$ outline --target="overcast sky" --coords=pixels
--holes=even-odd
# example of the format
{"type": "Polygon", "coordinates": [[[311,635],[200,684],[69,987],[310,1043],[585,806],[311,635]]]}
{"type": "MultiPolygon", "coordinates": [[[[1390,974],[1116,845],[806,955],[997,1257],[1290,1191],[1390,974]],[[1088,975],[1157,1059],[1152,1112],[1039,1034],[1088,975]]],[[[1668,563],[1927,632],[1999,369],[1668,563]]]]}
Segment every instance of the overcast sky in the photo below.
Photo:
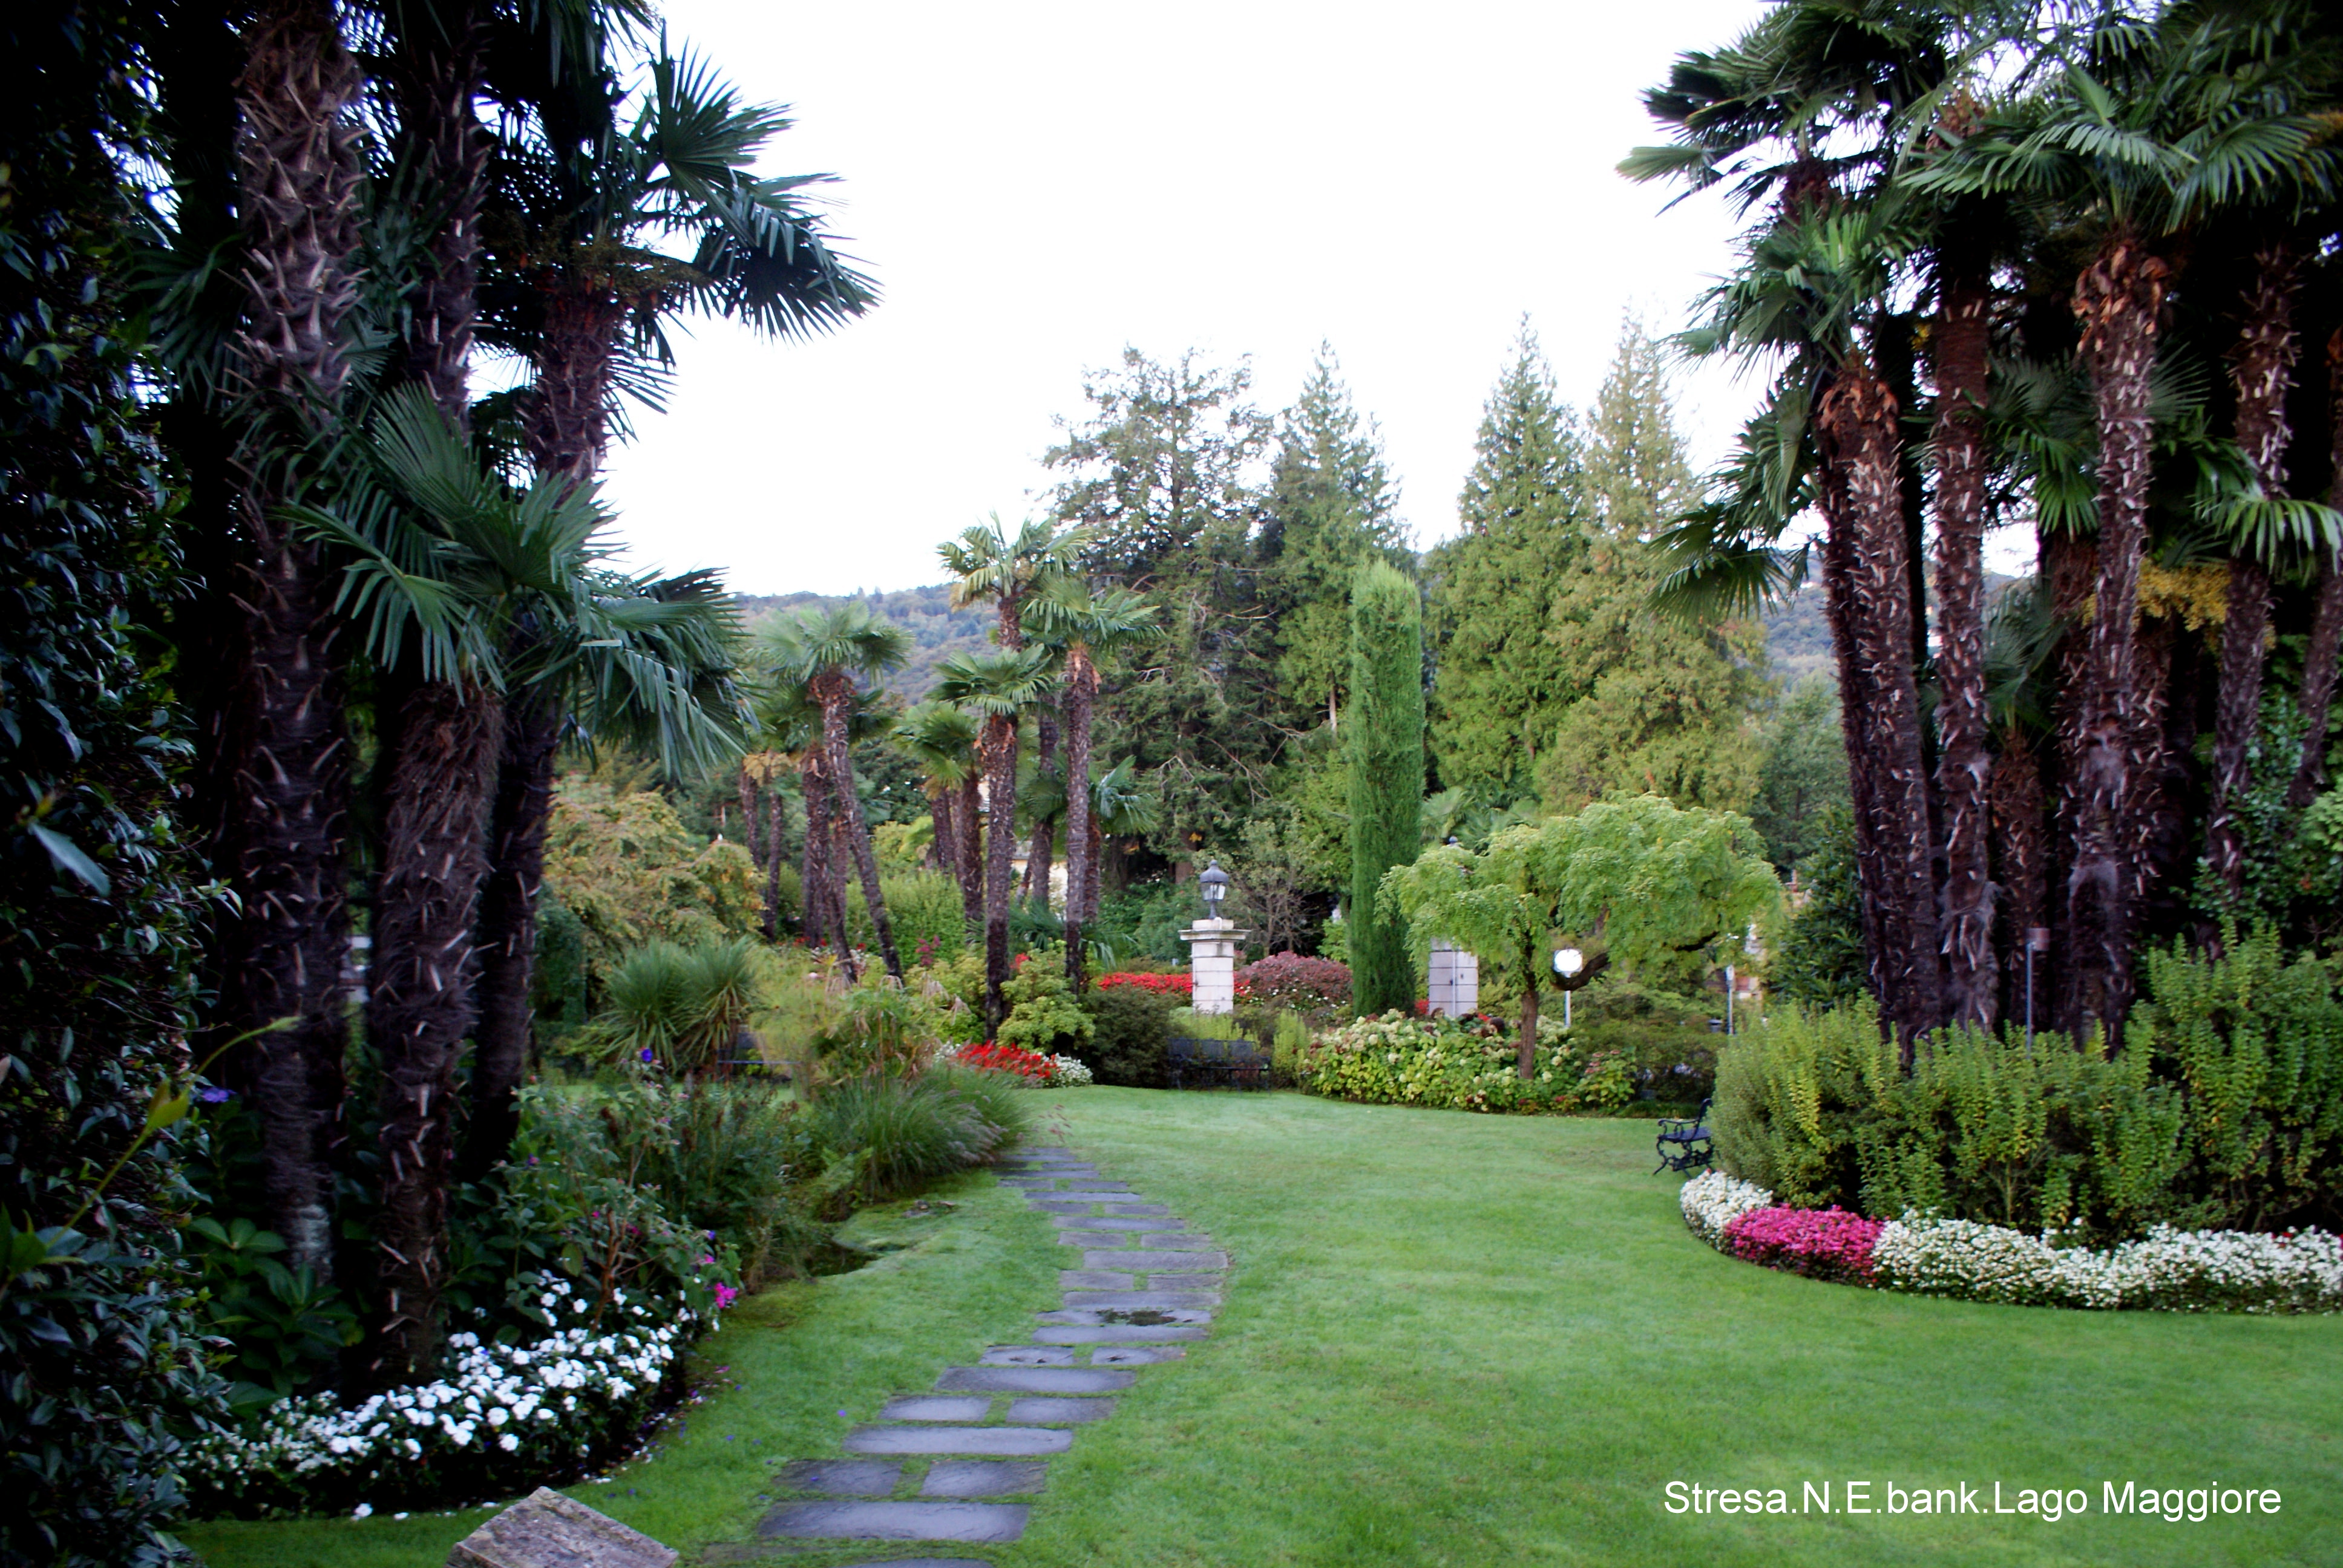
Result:
{"type": "MultiPolygon", "coordinates": [[[[783,5],[758,0],[667,0],[670,37],[706,54],[751,98],[792,105],[798,126],[777,141],[765,172],[835,172],[833,226],[885,289],[872,315],[814,342],[770,343],[719,323],[692,322],[669,411],[636,414],[637,438],[611,454],[608,493],[642,565],[720,567],[739,591],[892,589],[940,580],[934,544],[996,509],[1011,521],[1035,508],[1057,417],[1081,417],[1081,377],[1131,344],[1152,355],[1252,356],[1257,402],[1272,410],[1292,400],[1322,338],[1334,346],[1361,410],[1379,420],[1418,546],[1449,535],[1482,405],[1524,313],[1540,335],[1566,398],[1584,403],[1600,382],[1624,311],[1670,331],[1729,257],[1730,216],[1712,199],[1659,211],[1669,193],[1621,180],[1617,159],[1654,136],[1637,98],[1680,49],[1722,45],[1761,12],[1755,0],[1382,5],[1190,0],[1177,6],[1057,4],[783,5]]],[[[1689,434],[1704,468],[1724,452],[1755,387],[1708,370],[1679,377],[1689,434]]]]}

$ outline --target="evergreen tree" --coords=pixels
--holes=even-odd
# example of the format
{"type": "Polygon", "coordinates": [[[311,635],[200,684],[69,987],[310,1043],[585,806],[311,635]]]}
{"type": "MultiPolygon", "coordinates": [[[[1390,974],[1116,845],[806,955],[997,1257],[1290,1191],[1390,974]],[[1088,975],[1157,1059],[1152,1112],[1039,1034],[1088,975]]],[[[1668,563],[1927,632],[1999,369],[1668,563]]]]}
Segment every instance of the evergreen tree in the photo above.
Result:
{"type": "Polygon", "coordinates": [[[1432,620],[1438,678],[1432,724],[1432,747],[1443,782],[1504,801],[1527,794],[1564,704],[1584,688],[1545,639],[1549,612],[1568,568],[1584,554],[1592,512],[1575,417],[1556,400],[1552,377],[1534,336],[1524,322],[1511,363],[1488,399],[1476,441],[1476,458],[1458,502],[1463,535],[1431,553],[1432,620]]]}
{"type": "Polygon", "coordinates": [[[1384,871],[1414,861],[1420,846],[1419,817],[1423,775],[1424,703],[1420,596],[1415,585],[1387,564],[1373,560],[1357,570],[1352,595],[1352,722],[1346,727],[1350,769],[1353,869],[1349,933],[1354,1005],[1361,1017],[1412,1007],[1415,994],[1405,915],[1377,901],[1384,871]]]}
{"type": "Polygon", "coordinates": [[[1272,420],[1249,403],[1250,369],[1202,366],[1192,353],[1163,363],[1126,348],[1120,368],[1087,377],[1083,391],[1092,411],[1043,461],[1063,474],[1054,498],[1054,518],[1086,530],[1080,567],[1144,595],[1163,631],[1139,669],[1101,666],[1097,753],[1136,758],[1161,804],[1153,838],[1168,859],[1187,860],[1204,842],[1234,842],[1253,803],[1263,795],[1287,735],[1269,622],[1257,593],[1252,529],[1262,508],[1261,470],[1272,434],[1272,420]]]}
{"type": "Polygon", "coordinates": [[[1652,539],[1693,502],[1695,483],[1674,421],[1658,347],[1639,325],[1630,320],[1593,410],[1586,455],[1586,483],[1596,517],[1586,548],[1566,561],[1550,597],[1544,657],[1580,683],[1580,689],[1560,712],[1536,777],[1546,809],[1571,812],[1613,790],[1658,793],[1684,805],[1742,812],[1752,803],[1763,752],[1751,709],[1765,695],[1763,628],[1752,622],[1728,619],[1706,626],[1650,613],[1649,602],[1668,568],[1652,539]]]}
{"type": "Polygon", "coordinates": [[[1364,559],[1379,557],[1404,572],[1415,565],[1395,511],[1397,496],[1386,466],[1379,429],[1369,420],[1363,428],[1330,345],[1322,345],[1298,402],[1283,415],[1265,521],[1259,538],[1261,598],[1275,619],[1278,682],[1286,698],[1306,714],[1320,713],[1336,727],[1350,673],[1348,596],[1353,577],[1364,559]]]}

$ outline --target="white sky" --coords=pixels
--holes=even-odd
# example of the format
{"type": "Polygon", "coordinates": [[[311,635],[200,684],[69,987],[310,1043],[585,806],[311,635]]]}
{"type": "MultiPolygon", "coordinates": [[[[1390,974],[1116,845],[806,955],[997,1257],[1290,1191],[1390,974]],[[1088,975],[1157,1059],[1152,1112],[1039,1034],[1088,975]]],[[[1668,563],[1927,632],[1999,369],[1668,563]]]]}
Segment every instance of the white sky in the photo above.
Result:
{"type": "MultiPolygon", "coordinates": [[[[638,438],[612,454],[607,493],[642,565],[721,567],[739,591],[892,589],[941,580],[933,546],[995,508],[1012,521],[1033,508],[1056,416],[1081,416],[1080,377],[1131,344],[1160,357],[1193,346],[1217,360],[1253,355],[1256,401],[1272,410],[1292,400],[1322,337],[1335,346],[1361,410],[1379,420],[1419,546],[1448,535],[1482,404],[1526,311],[1571,401],[1585,402],[1601,381],[1624,310],[1672,331],[1701,289],[1729,264],[1730,216],[1714,198],[1658,211],[1674,190],[1628,185],[1614,168],[1631,146],[1657,139],[1636,96],[1681,49],[1722,45],[1761,12],[1755,0],[1385,5],[1267,3],[779,5],[741,0],[667,0],[671,37],[709,55],[749,98],[793,105],[799,126],[778,141],[766,172],[836,172],[834,226],[886,290],[871,316],[812,343],[773,344],[726,325],[693,322],[669,412],[637,412],[638,438]]],[[[1757,388],[1705,368],[1678,380],[1699,466],[1721,457],[1757,388]]]]}

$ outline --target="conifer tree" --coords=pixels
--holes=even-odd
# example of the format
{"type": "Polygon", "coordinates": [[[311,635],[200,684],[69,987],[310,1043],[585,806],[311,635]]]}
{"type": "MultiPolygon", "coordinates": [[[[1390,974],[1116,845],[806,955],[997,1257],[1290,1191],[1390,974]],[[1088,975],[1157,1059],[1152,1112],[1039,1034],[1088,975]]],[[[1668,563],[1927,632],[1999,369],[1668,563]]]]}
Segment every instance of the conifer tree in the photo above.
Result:
{"type": "Polygon", "coordinates": [[[1306,715],[1321,715],[1335,728],[1350,677],[1349,592],[1357,568],[1367,558],[1381,558],[1403,571],[1413,570],[1413,558],[1395,514],[1396,492],[1386,466],[1379,428],[1356,414],[1332,347],[1322,343],[1300,397],[1282,417],[1266,519],[1259,538],[1262,599],[1275,619],[1279,688],[1306,715]]]}
{"type": "Polygon", "coordinates": [[[1430,738],[1443,782],[1503,802],[1528,793],[1564,705],[1584,687],[1556,657],[1544,636],[1553,598],[1571,565],[1584,554],[1591,515],[1580,436],[1573,412],[1557,401],[1552,377],[1534,335],[1524,322],[1510,364],[1487,401],[1476,442],[1476,459],[1459,500],[1462,536],[1433,551],[1426,568],[1433,581],[1433,636],[1439,676],[1430,738]]]}
{"type": "Polygon", "coordinates": [[[1358,568],[1352,592],[1352,710],[1345,730],[1350,767],[1353,870],[1349,920],[1353,1004],[1361,1017],[1412,1008],[1415,988],[1404,914],[1378,903],[1378,890],[1386,869],[1414,861],[1420,844],[1419,817],[1423,777],[1424,707],[1421,602],[1416,586],[1386,563],[1376,559],[1358,568]]]}

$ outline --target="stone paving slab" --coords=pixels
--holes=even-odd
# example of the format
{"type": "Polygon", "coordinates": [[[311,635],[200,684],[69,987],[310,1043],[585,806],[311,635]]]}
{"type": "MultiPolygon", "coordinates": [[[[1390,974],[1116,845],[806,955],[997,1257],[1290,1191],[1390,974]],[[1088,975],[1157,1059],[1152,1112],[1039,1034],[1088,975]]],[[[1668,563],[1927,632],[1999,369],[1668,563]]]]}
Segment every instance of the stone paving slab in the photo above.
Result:
{"type": "Polygon", "coordinates": [[[1054,1221],[1061,1230],[1098,1232],[1139,1231],[1146,1232],[1167,1231],[1171,1229],[1152,1220],[1084,1215],[1080,1218],[1061,1218],[1054,1221]]]}
{"type": "Polygon", "coordinates": [[[881,1409],[880,1419],[890,1421],[961,1422],[981,1422],[990,1412],[990,1401],[988,1396],[960,1397],[922,1395],[893,1399],[881,1409]]]}
{"type": "Polygon", "coordinates": [[[1078,1199],[1090,1201],[1130,1203],[1139,1196],[1127,1184],[1085,1181],[1061,1190],[1054,1195],[1068,1199],[1078,1199]]]}
{"type": "Polygon", "coordinates": [[[888,1496],[900,1482],[902,1466],[900,1462],[872,1460],[821,1461],[809,1460],[793,1462],[776,1477],[776,1484],[791,1491],[813,1492],[836,1495],[888,1496]]]}
{"type": "Polygon", "coordinates": [[[1200,1291],[1125,1290],[1068,1290],[1063,1296],[1067,1308],[1091,1308],[1136,1312],[1191,1308],[1202,1309],[1216,1307],[1222,1303],[1219,1292],[1200,1291]]]}
{"type": "Polygon", "coordinates": [[[1225,1275],[1217,1271],[1149,1271],[1147,1287],[1148,1291],[1194,1292],[1220,1292],[1225,1283],[1225,1275]]]}
{"type": "Polygon", "coordinates": [[[980,1364],[991,1366],[1007,1365],[1031,1366],[1066,1366],[1073,1364],[1073,1351],[1070,1348],[1036,1345],[996,1346],[989,1348],[980,1358],[980,1364]]]}
{"type": "Polygon", "coordinates": [[[1071,1394],[1108,1392],[1131,1388],[1136,1381],[1134,1374],[1125,1372],[1070,1368],[1037,1367],[979,1367],[949,1368],[937,1381],[938,1389],[958,1392],[1071,1394]]]}
{"type": "Polygon", "coordinates": [[[1041,1493],[1044,1488],[1047,1466],[1042,1461],[943,1461],[930,1465],[920,1488],[922,1497],[978,1498],[1041,1493]]]}
{"type": "Polygon", "coordinates": [[[1112,1216],[1136,1216],[1170,1217],[1172,1211],[1168,1205],[1141,1203],[1107,1201],[1103,1206],[1105,1212],[1112,1216]]]}
{"type": "Polygon", "coordinates": [[[1162,1230],[1151,1230],[1138,1236],[1138,1246],[1151,1250],[1183,1250],[1210,1251],[1215,1246],[1208,1233],[1194,1231],[1162,1230]]]}
{"type": "Polygon", "coordinates": [[[1037,1330],[1033,1338],[1041,1344],[1065,1346],[1164,1343],[1177,1342],[1195,1342],[1207,1339],[1210,1331],[1205,1326],[1182,1323],[1163,1324],[1068,1324],[1045,1326],[1037,1330]]]}
{"type": "Polygon", "coordinates": [[[1126,1290],[1137,1288],[1135,1276],[1131,1273],[1088,1268],[1078,1270],[1061,1270],[1059,1277],[1061,1289],[1114,1289],[1126,1290]]]}
{"type": "Polygon", "coordinates": [[[1093,1250],[1085,1251],[1083,1261],[1085,1270],[1128,1270],[1150,1272],[1161,1270],[1199,1270],[1225,1268],[1228,1261],[1224,1252],[1168,1249],[1151,1250],[1093,1250]]]}
{"type": "Polygon", "coordinates": [[[1029,1505],[953,1502],[824,1502],[787,1504],[771,1512],[759,1525],[759,1534],[769,1538],[950,1541],[975,1543],[1008,1543],[1021,1537],[1030,1512],[1029,1505]]]}
{"type": "Polygon", "coordinates": [[[1090,1216],[1092,1206],[1089,1201],[1070,1201],[1054,1197],[1036,1196],[1030,1201],[1030,1208],[1055,1214],[1090,1216]]]}
{"type": "Polygon", "coordinates": [[[1036,1313],[1038,1322],[1050,1327],[1099,1327],[1123,1326],[1138,1328],[1180,1325],[1202,1325],[1211,1323],[1213,1314],[1206,1309],[1151,1309],[1140,1313],[1116,1309],[1078,1308],[1036,1313]]]}
{"type": "Polygon", "coordinates": [[[1058,1429],[1020,1426],[940,1427],[907,1426],[860,1427],[844,1438],[843,1445],[849,1452],[880,1454],[940,1454],[1023,1457],[1066,1452],[1071,1447],[1071,1434],[1058,1429]]]}
{"type": "Polygon", "coordinates": [[[1037,1424],[1081,1423],[1106,1418],[1113,1412],[1116,1402],[1111,1398],[1087,1399],[1051,1397],[1026,1397],[1012,1402],[1009,1419],[1037,1424]]]}
{"type": "Polygon", "coordinates": [[[1183,1347],[1172,1345],[1157,1347],[1133,1346],[1103,1346],[1093,1350],[1089,1358],[1090,1364],[1096,1366],[1142,1365],[1183,1359],[1186,1353],[1183,1347]]]}

